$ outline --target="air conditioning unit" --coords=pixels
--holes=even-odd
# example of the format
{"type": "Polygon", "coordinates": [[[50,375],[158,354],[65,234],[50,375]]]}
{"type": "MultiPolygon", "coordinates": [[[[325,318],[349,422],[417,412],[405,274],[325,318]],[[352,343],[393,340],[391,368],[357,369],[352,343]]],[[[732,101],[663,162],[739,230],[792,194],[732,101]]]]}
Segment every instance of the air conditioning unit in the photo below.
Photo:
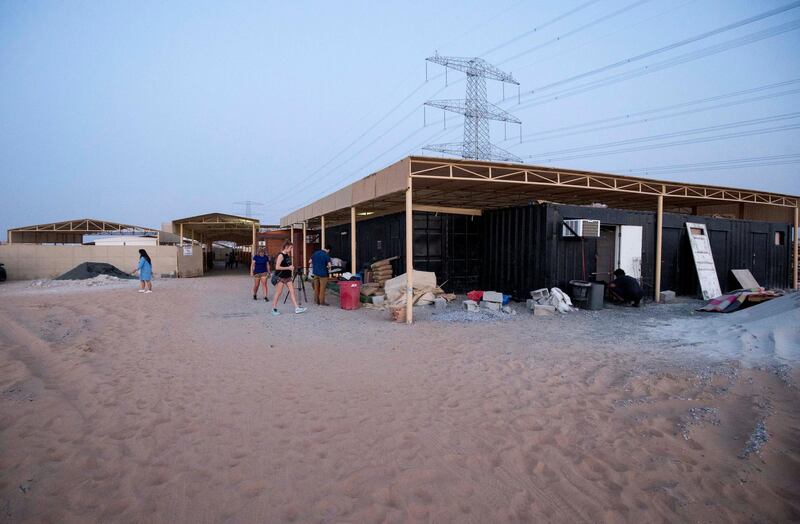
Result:
{"type": "Polygon", "coordinates": [[[576,233],[578,237],[600,237],[600,220],[576,219],[569,219],[564,221],[562,228],[562,237],[576,237],[569,228],[571,228],[576,233]]]}

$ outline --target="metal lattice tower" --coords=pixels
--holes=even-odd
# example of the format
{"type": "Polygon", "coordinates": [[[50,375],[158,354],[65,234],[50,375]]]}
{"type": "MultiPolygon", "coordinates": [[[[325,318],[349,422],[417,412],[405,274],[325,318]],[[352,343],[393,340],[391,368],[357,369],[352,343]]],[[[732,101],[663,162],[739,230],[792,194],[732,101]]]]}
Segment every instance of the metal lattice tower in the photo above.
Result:
{"type": "Polygon", "coordinates": [[[244,206],[244,217],[251,218],[255,216],[260,216],[262,213],[255,213],[252,211],[252,207],[257,206],[262,206],[265,204],[249,200],[244,201],[234,202],[234,205],[244,206]]]}
{"type": "Polygon", "coordinates": [[[462,143],[449,143],[429,145],[422,149],[460,156],[469,159],[511,161],[522,162],[519,158],[491,143],[490,136],[489,121],[493,120],[521,124],[521,120],[487,101],[486,79],[519,85],[512,75],[504,72],[480,58],[441,57],[437,54],[425,60],[463,72],[467,74],[466,98],[462,100],[434,100],[426,102],[425,105],[464,115],[464,137],[462,143]]]}

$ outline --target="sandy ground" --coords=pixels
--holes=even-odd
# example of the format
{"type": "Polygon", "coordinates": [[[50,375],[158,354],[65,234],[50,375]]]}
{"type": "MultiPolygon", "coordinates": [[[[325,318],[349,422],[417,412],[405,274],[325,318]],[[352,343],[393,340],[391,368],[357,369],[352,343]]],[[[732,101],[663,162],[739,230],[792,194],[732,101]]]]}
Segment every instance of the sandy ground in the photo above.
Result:
{"type": "Polygon", "coordinates": [[[800,519],[800,401],[797,370],[771,365],[753,369],[703,356],[698,348],[651,336],[639,327],[689,316],[694,303],[607,310],[544,318],[521,314],[496,322],[453,322],[427,311],[413,328],[388,322],[386,312],[312,307],[303,315],[270,316],[265,302],[250,299],[247,276],[233,275],[156,282],[154,294],[137,294],[127,281],[94,287],[32,287],[24,282],[0,285],[0,522],[785,522],[800,519]]]}

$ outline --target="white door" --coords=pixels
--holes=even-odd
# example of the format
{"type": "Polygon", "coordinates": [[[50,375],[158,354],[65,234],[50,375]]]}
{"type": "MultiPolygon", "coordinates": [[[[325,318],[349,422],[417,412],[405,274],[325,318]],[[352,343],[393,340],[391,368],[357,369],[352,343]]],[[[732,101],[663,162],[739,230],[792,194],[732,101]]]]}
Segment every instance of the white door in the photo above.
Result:
{"type": "Polygon", "coordinates": [[[704,299],[709,300],[722,295],[719,282],[717,275],[709,238],[706,225],[701,223],[693,223],[687,222],[686,225],[688,233],[702,293],[704,299]]]}
{"type": "Polygon", "coordinates": [[[642,234],[643,230],[642,226],[619,225],[618,228],[618,236],[616,246],[616,267],[624,270],[626,274],[641,281],[642,267],[642,234]]]}

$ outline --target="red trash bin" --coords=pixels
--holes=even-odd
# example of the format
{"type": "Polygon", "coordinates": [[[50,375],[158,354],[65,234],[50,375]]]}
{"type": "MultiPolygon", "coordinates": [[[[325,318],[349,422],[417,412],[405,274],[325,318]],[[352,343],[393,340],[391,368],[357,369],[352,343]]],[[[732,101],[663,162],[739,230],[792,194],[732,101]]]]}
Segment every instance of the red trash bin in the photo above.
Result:
{"type": "Polygon", "coordinates": [[[339,281],[338,283],[340,294],[340,305],[343,310],[354,310],[360,308],[360,291],[361,283],[358,281],[339,281]]]}

